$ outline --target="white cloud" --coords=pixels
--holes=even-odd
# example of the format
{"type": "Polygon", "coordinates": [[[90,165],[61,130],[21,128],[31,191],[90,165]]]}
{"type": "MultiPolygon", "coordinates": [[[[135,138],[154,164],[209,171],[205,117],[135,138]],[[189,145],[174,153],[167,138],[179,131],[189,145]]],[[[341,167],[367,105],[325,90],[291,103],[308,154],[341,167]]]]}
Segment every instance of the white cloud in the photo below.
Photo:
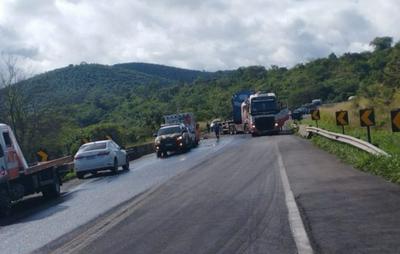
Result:
{"type": "Polygon", "coordinates": [[[308,0],[208,0],[198,1],[174,0],[132,1],[114,0],[37,0],[33,1],[15,0],[1,0],[0,5],[0,51],[23,55],[36,71],[42,71],[83,61],[109,64],[134,61],[149,62],[206,70],[231,69],[248,65],[278,65],[289,66],[327,55],[332,52],[339,55],[349,51],[362,51],[370,49],[369,43],[375,36],[393,36],[396,41],[400,38],[400,31],[396,28],[400,21],[400,2],[396,0],[375,1],[369,0],[344,0],[330,1],[308,0]]]}

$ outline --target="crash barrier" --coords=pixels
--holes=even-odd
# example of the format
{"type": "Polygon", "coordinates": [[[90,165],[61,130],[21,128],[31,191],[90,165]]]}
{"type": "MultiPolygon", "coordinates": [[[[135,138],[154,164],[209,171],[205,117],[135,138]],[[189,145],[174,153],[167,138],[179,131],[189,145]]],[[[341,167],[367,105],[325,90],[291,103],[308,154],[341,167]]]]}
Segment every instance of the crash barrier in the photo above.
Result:
{"type": "Polygon", "coordinates": [[[126,148],[127,155],[129,159],[130,160],[134,160],[141,157],[142,156],[153,153],[155,151],[154,147],[154,143],[149,143],[145,144],[126,148]]]}
{"type": "Polygon", "coordinates": [[[364,151],[377,156],[390,156],[390,155],[381,149],[363,140],[350,136],[342,134],[332,132],[324,130],[320,128],[312,127],[306,127],[305,129],[307,133],[311,135],[307,135],[308,138],[313,134],[319,135],[329,139],[348,144],[352,146],[356,147],[364,151]]]}

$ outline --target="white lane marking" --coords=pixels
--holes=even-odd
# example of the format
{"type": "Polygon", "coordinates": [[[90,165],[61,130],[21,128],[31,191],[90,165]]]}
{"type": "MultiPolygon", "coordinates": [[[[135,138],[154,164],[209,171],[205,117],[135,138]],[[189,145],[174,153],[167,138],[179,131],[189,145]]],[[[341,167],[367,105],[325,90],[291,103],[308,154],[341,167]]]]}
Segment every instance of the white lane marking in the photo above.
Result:
{"type": "Polygon", "coordinates": [[[283,161],[282,157],[277,144],[275,144],[277,152],[278,160],[278,164],[284,191],[286,204],[288,211],[288,217],[293,237],[295,241],[297,249],[299,254],[312,254],[313,252],[312,248],[302,220],[292,190],[291,190],[285,167],[283,161]]]}

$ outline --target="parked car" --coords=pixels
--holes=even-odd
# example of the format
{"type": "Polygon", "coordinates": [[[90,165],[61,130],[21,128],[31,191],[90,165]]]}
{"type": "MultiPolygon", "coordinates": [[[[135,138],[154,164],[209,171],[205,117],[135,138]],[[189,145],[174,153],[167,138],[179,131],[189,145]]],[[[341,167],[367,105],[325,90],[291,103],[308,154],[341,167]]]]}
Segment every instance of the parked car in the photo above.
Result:
{"type": "Polygon", "coordinates": [[[165,155],[170,151],[176,152],[179,151],[188,151],[193,146],[191,137],[189,132],[187,128],[182,124],[177,124],[173,125],[169,125],[163,126],[158,130],[155,140],[155,145],[157,157],[161,157],[165,155]]]}
{"type": "Polygon", "coordinates": [[[117,173],[120,166],[122,166],[124,170],[129,170],[129,162],[126,151],[119,146],[112,140],[104,140],[95,142],[87,143],[81,146],[74,158],[74,162],[76,174],[78,178],[82,179],[88,173],[97,173],[97,171],[107,170],[111,170],[112,172],[117,173]]]}

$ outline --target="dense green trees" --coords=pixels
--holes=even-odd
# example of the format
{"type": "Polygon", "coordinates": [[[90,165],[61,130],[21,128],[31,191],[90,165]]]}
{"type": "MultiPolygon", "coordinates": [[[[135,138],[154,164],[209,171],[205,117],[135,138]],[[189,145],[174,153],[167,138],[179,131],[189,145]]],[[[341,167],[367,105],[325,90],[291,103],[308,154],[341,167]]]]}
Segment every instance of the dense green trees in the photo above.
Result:
{"type": "MultiPolygon", "coordinates": [[[[213,118],[231,118],[230,100],[233,93],[243,89],[270,91],[275,92],[282,101],[292,109],[319,97],[326,102],[336,102],[346,100],[349,96],[358,94],[369,97],[380,97],[387,101],[392,100],[391,95],[400,85],[400,44],[392,45],[393,40],[389,37],[378,37],[370,43],[376,49],[372,52],[346,53],[339,57],[332,53],[327,57],[296,65],[291,69],[275,66],[268,67],[258,66],[243,67],[232,71],[220,71],[213,73],[188,70],[164,66],[138,63],[122,64],[111,66],[92,64],[73,65],[38,75],[15,85],[24,101],[25,116],[27,127],[24,131],[26,139],[22,145],[25,153],[30,153],[30,158],[34,157],[34,152],[40,147],[46,148],[53,157],[74,152],[79,146],[83,139],[101,139],[108,135],[125,145],[140,142],[151,136],[161,123],[163,114],[187,111],[194,112],[199,120],[209,120],[213,118]]],[[[7,88],[0,91],[0,122],[10,123],[10,117],[6,108],[7,88]]]]}

